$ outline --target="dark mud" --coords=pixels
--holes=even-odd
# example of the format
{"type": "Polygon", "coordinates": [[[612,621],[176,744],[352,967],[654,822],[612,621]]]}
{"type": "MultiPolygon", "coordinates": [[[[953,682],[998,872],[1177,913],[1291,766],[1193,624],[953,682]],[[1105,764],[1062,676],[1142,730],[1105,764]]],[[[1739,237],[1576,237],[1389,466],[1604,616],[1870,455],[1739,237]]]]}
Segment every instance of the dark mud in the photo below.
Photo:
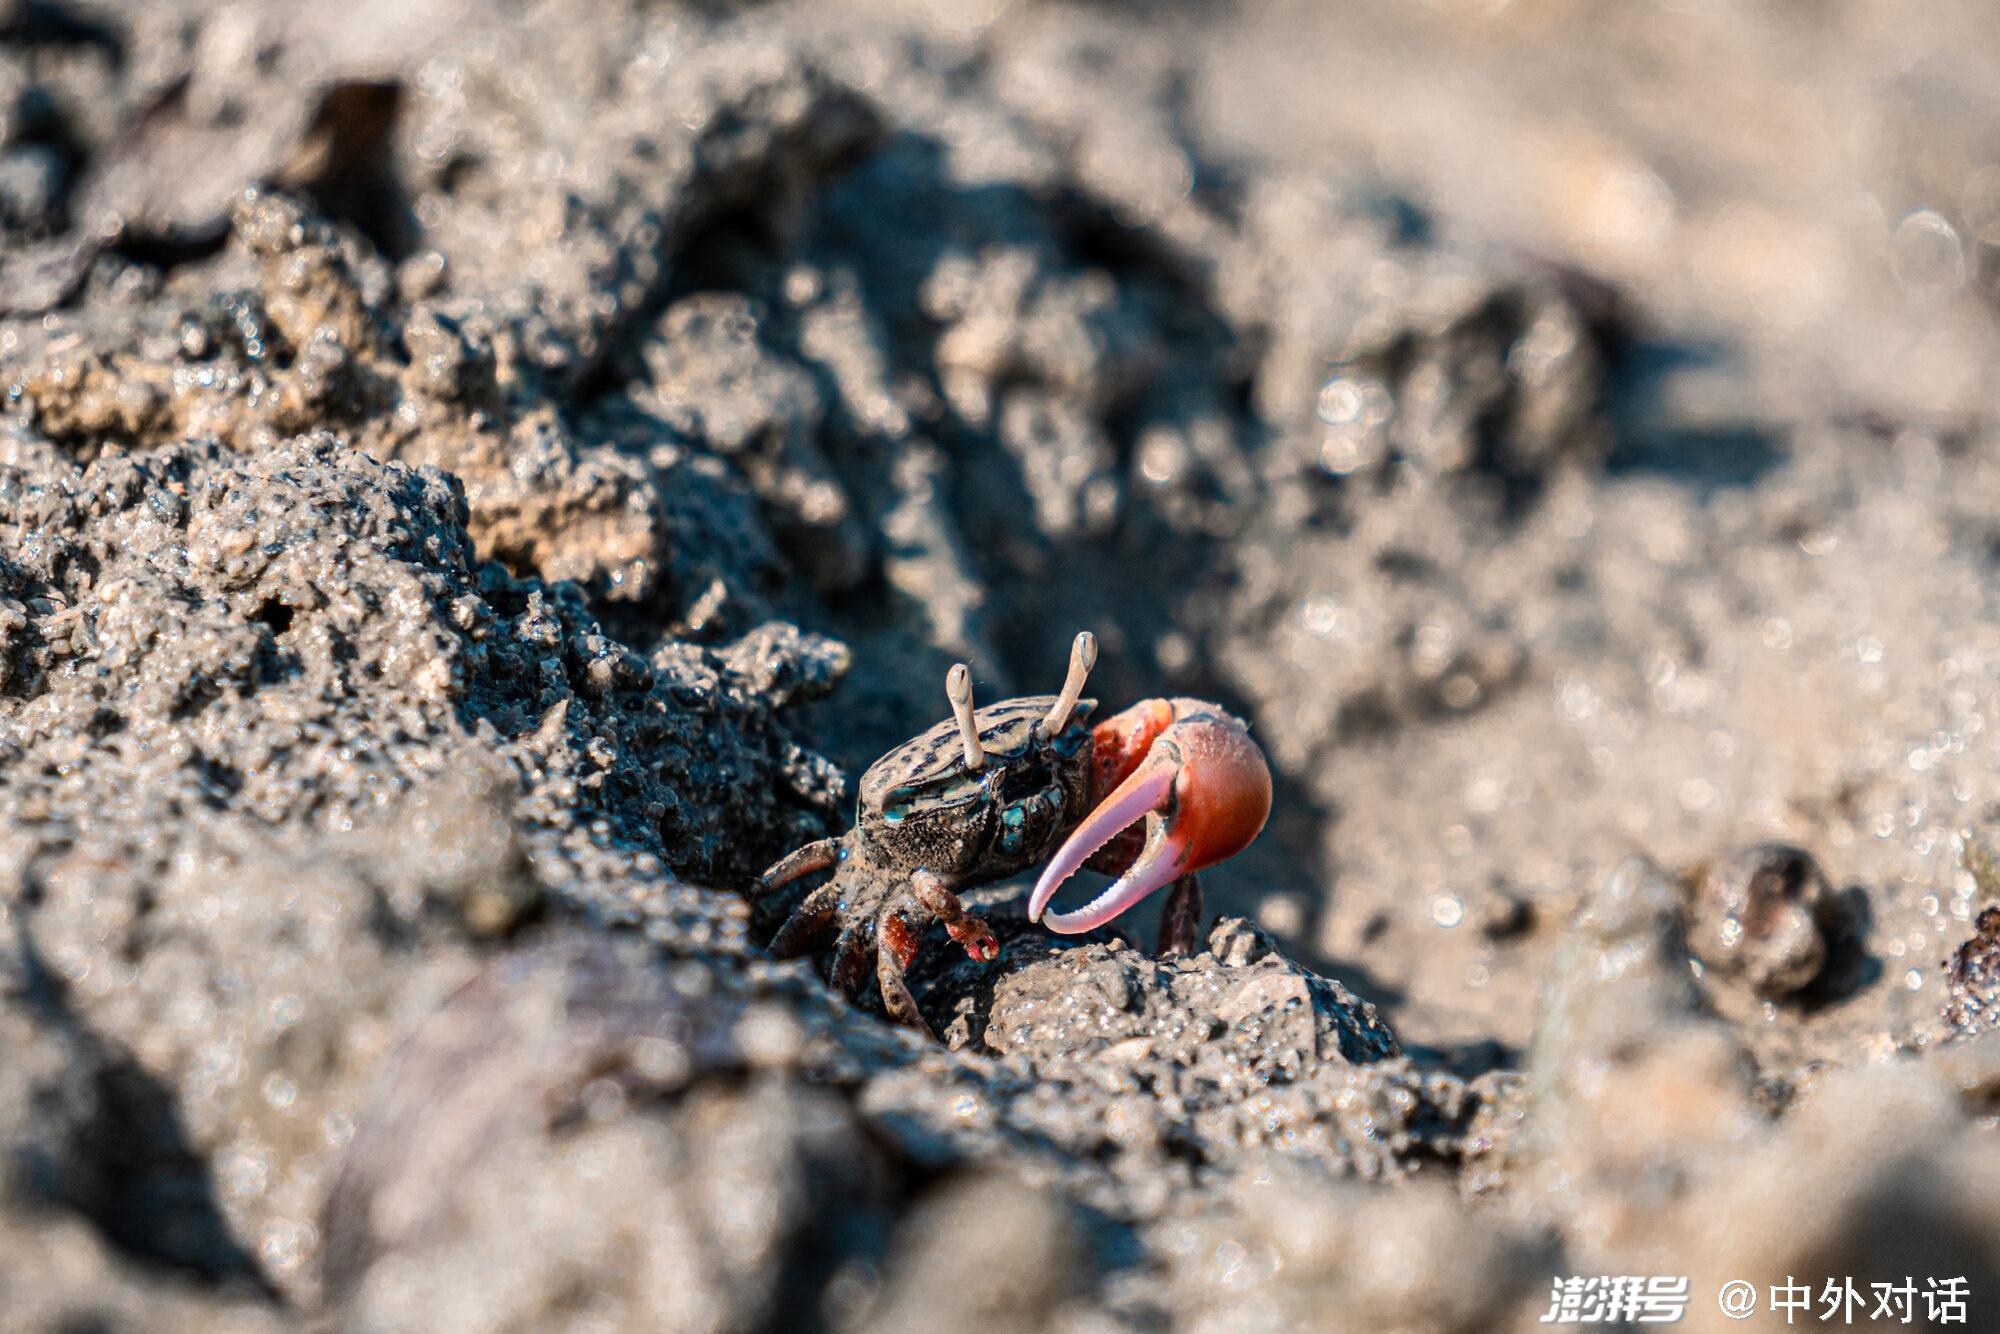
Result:
{"type": "MultiPolygon", "coordinates": [[[[66,1329],[1531,1329],[1557,1273],[1689,1273],[1697,1328],[1724,1278],[1969,1276],[1976,1312],[1999,1296],[1991,921],[2000,648],[1993,423],[1963,387],[1992,357],[1993,182],[1949,97],[1905,217],[1871,156],[1837,184],[1875,201],[1879,248],[1764,201],[1730,164],[1632,111],[1649,78],[1585,89],[1607,111],[1594,138],[1533,137],[1557,43],[1502,9],[1138,16],[1117,7],[396,5],[100,7],[30,0],[0,10],[0,1329],[66,1329]],[[843,827],[861,766],[942,715],[945,664],[970,660],[982,699],[1053,688],[1077,628],[1099,635],[1098,697],[1210,694],[1250,720],[1278,775],[1277,812],[1261,844],[1205,879],[1218,917],[1194,956],[1155,961],[1131,938],[1058,939],[1022,920],[1019,885],[979,895],[1005,946],[989,966],[932,939],[910,981],[943,1046],[928,1045],[760,948],[788,899],[752,911],[741,892],[781,852],[843,827]],[[1296,63],[1312,42],[1358,87],[1440,86],[1412,49],[1457,61],[1491,100],[1456,131],[1514,174],[1469,168],[1426,109],[1378,122],[1296,63]],[[1794,236],[1817,267],[1740,290],[1794,236]]],[[[1829,60],[1771,83],[1783,106],[1844,105],[1858,56],[1829,60]]],[[[1575,12],[1553,24],[1579,50],[1624,50],[1660,33],[1575,12]]],[[[2000,58],[1935,14],[1906,39],[1975,71],[2000,58]]],[[[1748,15],[1701,38],[1746,60],[1780,36],[1748,15]]],[[[1740,89],[1734,65],[1665,73],[1740,89]]],[[[1915,134],[1901,84],[1884,117],[1915,134]]]]}

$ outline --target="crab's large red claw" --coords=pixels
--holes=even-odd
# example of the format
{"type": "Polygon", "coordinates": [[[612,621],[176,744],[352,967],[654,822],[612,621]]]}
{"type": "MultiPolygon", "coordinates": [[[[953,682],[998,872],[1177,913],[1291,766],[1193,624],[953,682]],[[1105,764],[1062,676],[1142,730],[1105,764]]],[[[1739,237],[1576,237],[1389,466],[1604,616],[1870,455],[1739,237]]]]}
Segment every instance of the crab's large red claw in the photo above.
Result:
{"type": "Polygon", "coordinates": [[[1264,757],[1242,723],[1216,706],[1199,700],[1148,701],[1101,725],[1106,739],[1126,739],[1136,730],[1152,731],[1149,748],[1119,784],[1075,829],[1041,874],[1029,902],[1029,919],[1039,921],[1060,885],[1118,834],[1142,819],[1146,822],[1143,847],[1115,881],[1089,905],[1069,913],[1048,913],[1045,924],[1056,933],[1075,934],[1101,927],[1159,888],[1235,855],[1257,837],[1269,815],[1272,782],[1264,757]]]}

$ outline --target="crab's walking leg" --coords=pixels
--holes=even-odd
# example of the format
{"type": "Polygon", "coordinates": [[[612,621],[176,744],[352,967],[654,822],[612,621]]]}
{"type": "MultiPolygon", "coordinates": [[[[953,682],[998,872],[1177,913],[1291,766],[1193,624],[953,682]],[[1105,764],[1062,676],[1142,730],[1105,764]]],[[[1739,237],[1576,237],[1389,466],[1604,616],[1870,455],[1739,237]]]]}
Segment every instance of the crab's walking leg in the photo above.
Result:
{"type": "Polygon", "coordinates": [[[921,1032],[936,1041],[936,1035],[920,1012],[908,987],[906,977],[907,969],[918,949],[920,924],[912,923],[902,910],[892,909],[882,915],[878,923],[877,979],[886,1010],[892,1020],[921,1032]]]}
{"type": "Polygon", "coordinates": [[[865,917],[850,922],[841,932],[834,945],[830,979],[834,988],[850,997],[857,994],[870,968],[871,956],[876,950],[876,922],[865,917]]]}
{"type": "Polygon", "coordinates": [[[839,861],[839,840],[835,838],[824,838],[800,847],[781,859],[760,876],[753,892],[758,898],[801,877],[833,867],[839,861]]]}
{"type": "Polygon", "coordinates": [[[776,959],[790,959],[806,953],[831,927],[838,914],[840,895],[834,884],[830,883],[815,890],[792,912],[771,942],[769,951],[776,959]]]}
{"type": "Polygon", "coordinates": [[[1157,951],[1159,957],[1193,953],[1199,940],[1203,911],[1203,898],[1197,875],[1192,873],[1181,876],[1173,882],[1162,910],[1157,951]]]}
{"type": "Polygon", "coordinates": [[[955,893],[932,871],[920,869],[912,876],[912,886],[917,902],[941,921],[952,939],[962,946],[974,961],[987,962],[997,957],[1000,948],[993,932],[983,920],[967,912],[955,893]]]}

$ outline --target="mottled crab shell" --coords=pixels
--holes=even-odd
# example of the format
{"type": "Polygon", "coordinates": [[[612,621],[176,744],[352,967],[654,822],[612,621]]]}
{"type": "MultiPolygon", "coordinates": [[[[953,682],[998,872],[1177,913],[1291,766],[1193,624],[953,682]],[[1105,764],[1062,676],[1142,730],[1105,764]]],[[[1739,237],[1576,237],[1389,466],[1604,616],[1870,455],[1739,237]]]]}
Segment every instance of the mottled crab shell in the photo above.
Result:
{"type": "MultiPolygon", "coordinates": [[[[1023,758],[1036,742],[1035,729],[1057,699],[1052,695],[1014,697],[976,710],[975,714],[981,745],[988,758],[987,769],[974,774],[965,772],[961,737],[955,720],[947,719],[883,755],[862,776],[859,792],[860,814],[886,814],[896,802],[909,800],[921,789],[938,789],[954,776],[963,776],[967,786],[955,796],[966,801],[975,796],[988,771],[997,771],[1011,761],[1023,758]]],[[[1063,753],[1071,753],[1087,733],[1086,722],[1097,702],[1091,698],[1079,700],[1057,745],[1063,753]]],[[[948,804],[957,804],[940,790],[936,798],[948,804]]]]}

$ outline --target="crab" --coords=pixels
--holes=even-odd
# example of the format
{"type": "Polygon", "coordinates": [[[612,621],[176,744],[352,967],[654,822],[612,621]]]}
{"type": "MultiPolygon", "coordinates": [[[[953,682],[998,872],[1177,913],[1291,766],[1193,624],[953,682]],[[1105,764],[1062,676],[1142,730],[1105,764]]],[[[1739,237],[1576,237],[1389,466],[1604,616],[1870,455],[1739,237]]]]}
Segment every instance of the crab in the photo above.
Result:
{"type": "Polygon", "coordinates": [[[1159,943],[1162,955],[1192,950],[1203,912],[1197,873],[1239,853],[1262,831],[1271,803],[1268,765],[1244,723],[1213,703],[1191,698],[1149,699],[1090,727],[1096,701],[1081,697],[1098,649],[1086,631],[1075,638],[1061,693],[1013,698],[975,710],[968,667],[959,662],[945,676],[952,717],[881,756],[860,779],[855,825],[845,834],[799,847],[762,874],[753,892],[759,898],[808,875],[833,870],[832,878],[806,895],[779,928],[769,948],[780,959],[803,955],[832,935],[831,981],[848,995],[857,995],[872,970],[890,1018],[929,1034],[905,978],[927,927],[936,922],[976,961],[992,961],[1000,950],[991,927],[963,907],[957,892],[1043,867],[1028,902],[1028,917],[1064,935],[1103,927],[1152,893],[1167,887],[1159,943]],[[1086,906],[1067,912],[1047,912],[1055,893],[1076,871],[1087,867],[1117,878],[1086,906]]]}

